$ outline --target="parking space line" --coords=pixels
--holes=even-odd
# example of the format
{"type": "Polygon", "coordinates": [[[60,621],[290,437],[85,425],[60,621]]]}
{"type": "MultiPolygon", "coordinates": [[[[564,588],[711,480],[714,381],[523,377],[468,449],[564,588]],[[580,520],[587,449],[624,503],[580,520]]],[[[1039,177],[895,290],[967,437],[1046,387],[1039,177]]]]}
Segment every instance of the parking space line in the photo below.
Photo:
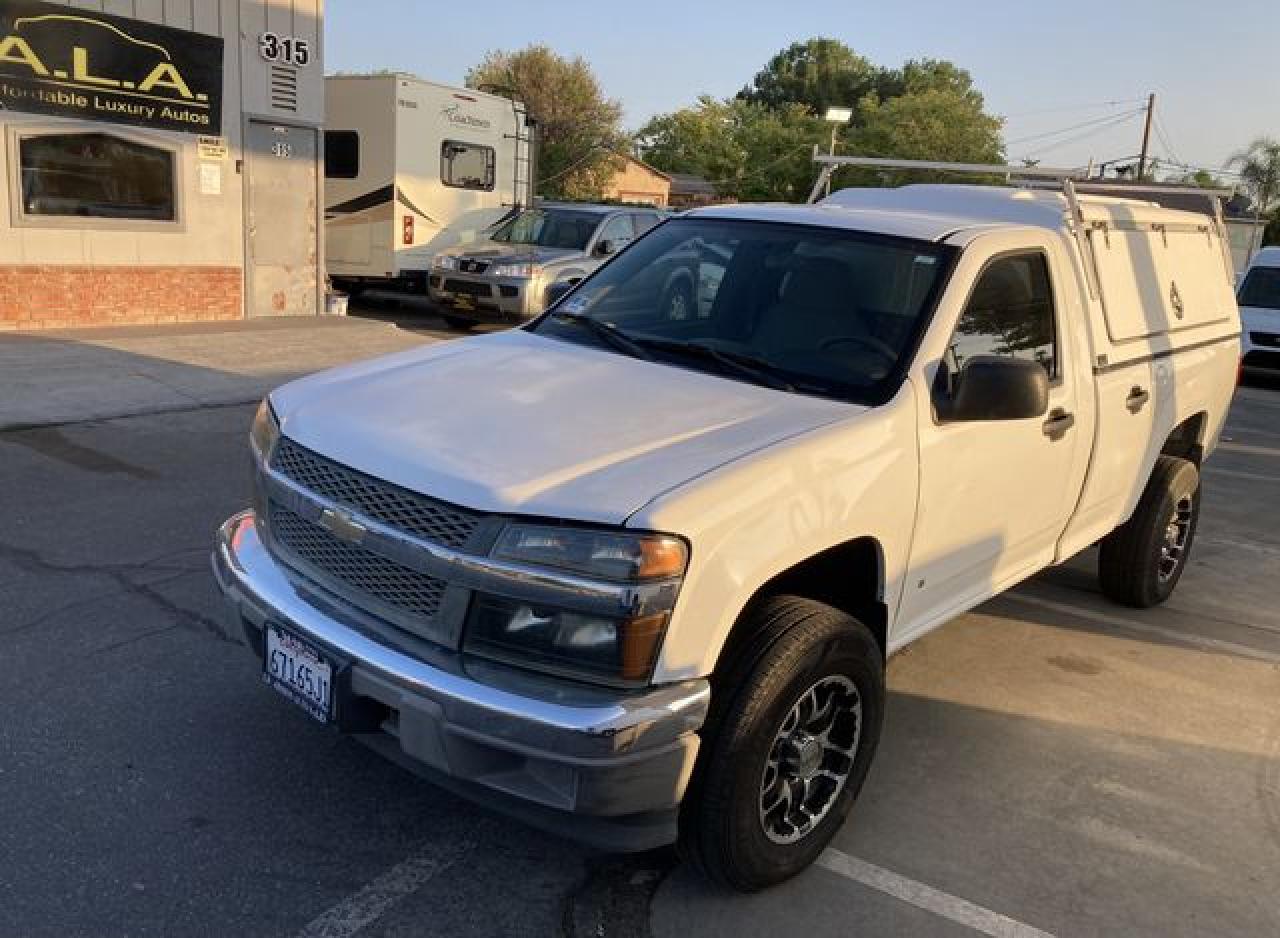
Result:
{"type": "Polygon", "coordinates": [[[994,938],[1054,938],[1051,934],[937,889],[831,848],[827,848],[816,862],[825,869],[961,925],[994,938]]]}
{"type": "Polygon", "coordinates": [[[1206,464],[1204,471],[1211,476],[1220,476],[1240,479],[1250,481],[1273,482],[1280,481],[1280,475],[1269,475],[1260,473],[1239,471],[1221,468],[1212,464],[1206,464]]]}
{"type": "Polygon", "coordinates": [[[438,843],[432,843],[428,850],[391,867],[360,890],[315,918],[298,933],[298,938],[349,938],[382,916],[396,903],[420,889],[434,877],[455,864],[475,847],[475,842],[462,840],[445,847],[438,843]]]}
{"type": "Polygon", "coordinates": [[[1023,593],[1009,592],[999,597],[1088,620],[1099,624],[1157,636],[1172,641],[1210,651],[1245,657],[1273,664],[1280,664],[1280,654],[1266,651],[1242,644],[1181,631],[1129,618],[1102,613],[1092,609],[1040,598],[1023,593]]]}
{"type": "Polygon", "coordinates": [[[1218,444],[1218,449],[1226,451],[1253,455],[1276,456],[1280,456],[1280,448],[1276,448],[1256,445],[1231,442],[1223,442],[1218,444]]]}

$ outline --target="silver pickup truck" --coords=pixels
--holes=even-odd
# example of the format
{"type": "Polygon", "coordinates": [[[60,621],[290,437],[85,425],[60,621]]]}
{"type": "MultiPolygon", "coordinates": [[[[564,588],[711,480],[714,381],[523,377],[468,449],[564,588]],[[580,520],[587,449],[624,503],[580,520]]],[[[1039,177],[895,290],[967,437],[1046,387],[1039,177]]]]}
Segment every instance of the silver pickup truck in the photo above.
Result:
{"type": "MultiPolygon", "coordinates": [[[[657,210],[592,204],[545,203],[520,212],[493,231],[488,240],[454,247],[436,256],[428,281],[429,294],[450,327],[464,332],[480,322],[521,322],[541,313],[549,303],[549,292],[561,284],[560,290],[575,284],[630,242],[656,225],[664,217],[657,210]]],[[[687,302],[691,294],[681,293],[677,302],[687,302]]]]}

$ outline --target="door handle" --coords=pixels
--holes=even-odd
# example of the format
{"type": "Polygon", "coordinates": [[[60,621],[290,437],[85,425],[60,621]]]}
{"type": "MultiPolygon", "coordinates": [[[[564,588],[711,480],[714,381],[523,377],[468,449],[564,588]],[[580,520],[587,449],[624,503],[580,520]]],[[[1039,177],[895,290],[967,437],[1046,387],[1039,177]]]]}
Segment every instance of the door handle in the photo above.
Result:
{"type": "Polygon", "coordinates": [[[1053,442],[1062,439],[1075,422],[1074,415],[1060,408],[1055,408],[1043,425],[1043,431],[1053,442]]]}
{"type": "Polygon", "coordinates": [[[1136,414],[1147,404],[1150,399],[1150,393],[1145,389],[1139,386],[1134,386],[1126,399],[1126,406],[1131,413],[1136,414]]]}

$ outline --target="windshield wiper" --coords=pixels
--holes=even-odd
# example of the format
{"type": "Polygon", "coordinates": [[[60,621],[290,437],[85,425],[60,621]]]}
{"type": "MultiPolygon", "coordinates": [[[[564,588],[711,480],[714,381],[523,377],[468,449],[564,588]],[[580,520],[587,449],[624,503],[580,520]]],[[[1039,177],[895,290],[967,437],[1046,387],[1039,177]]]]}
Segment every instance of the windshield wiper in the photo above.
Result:
{"type": "Polygon", "coordinates": [[[552,318],[582,326],[616,350],[628,355],[648,361],[653,361],[653,355],[639,343],[617,327],[583,314],[560,311],[552,313],[552,318]]]}
{"type": "Polygon", "coordinates": [[[646,337],[633,340],[644,345],[679,354],[685,354],[713,361],[725,368],[755,383],[778,390],[795,391],[796,387],[780,375],[778,367],[763,359],[749,354],[720,349],[712,345],[696,342],[684,342],[646,337]]]}

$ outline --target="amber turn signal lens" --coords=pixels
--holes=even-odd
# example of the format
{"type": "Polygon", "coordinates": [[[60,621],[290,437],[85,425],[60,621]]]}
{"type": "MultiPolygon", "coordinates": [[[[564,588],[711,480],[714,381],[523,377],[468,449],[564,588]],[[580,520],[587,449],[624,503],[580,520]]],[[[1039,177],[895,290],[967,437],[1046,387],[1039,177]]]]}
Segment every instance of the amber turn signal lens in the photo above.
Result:
{"type": "Polygon", "coordinates": [[[637,576],[642,579],[651,579],[682,576],[685,571],[688,559],[687,547],[681,540],[669,537],[654,536],[643,538],[640,542],[641,553],[637,576]]]}
{"type": "Polygon", "coordinates": [[[653,666],[659,645],[665,630],[668,617],[667,612],[629,620],[622,624],[621,633],[621,663],[620,676],[626,681],[641,681],[647,679],[653,666]]]}

